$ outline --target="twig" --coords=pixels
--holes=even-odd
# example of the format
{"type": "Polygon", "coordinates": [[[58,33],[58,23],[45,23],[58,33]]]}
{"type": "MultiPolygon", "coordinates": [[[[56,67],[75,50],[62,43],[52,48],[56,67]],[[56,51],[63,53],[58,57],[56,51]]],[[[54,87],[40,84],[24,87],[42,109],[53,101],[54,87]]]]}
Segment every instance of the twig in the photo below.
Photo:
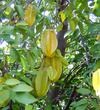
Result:
{"type": "Polygon", "coordinates": [[[75,65],[77,66],[73,66],[75,67],[71,69],[66,77],[65,76],[64,82],[66,82],[72,73],[78,68],[79,68],[79,65],[75,65]]]}
{"type": "Polygon", "coordinates": [[[9,110],[13,110],[12,109],[13,102],[11,100],[9,103],[9,110]]]}
{"type": "Polygon", "coordinates": [[[70,83],[80,72],[83,68],[84,67],[81,68],[72,76],[68,82],[69,85],[70,83]]]}
{"type": "Polygon", "coordinates": [[[81,43],[82,48],[85,50],[86,56],[85,57],[87,65],[89,64],[89,59],[90,61],[89,56],[90,56],[86,46],[83,38],[81,34],[79,37],[79,39],[81,43]]]}
{"type": "Polygon", "coordinates": [[[32,1],[33,3],[33,0],[32,0],[27,0],[26,2],[28,6],[32,1]]]}
{"type": "Polygon", "coordinates": [[[74,87],[71,94],[68,102],[64,110],[68,110],[70,105],[73,100],[74,94],[76,90],[76,86],[74,86],[74,87]]]}
{"type": "Polygon", "coordinates": [[[75,68],[74,67],[72,71],[69,72],[68,74],[68,76],[65,77],[64,82],[65,82],[65,86],[64,86],[64,89],[66,86],[68,86],[69,83],[70,83],[71,80],[79,73],[79,71],[81,71],[86,64],[86,62],[83,62],[82,64],[78,65],[75,68]],[[72,75],[73,72],[76,71],[75,74],[72,75]],[[69,79],[70,76],[72,75],[72,77],[69,79]],[[69,80],[68,79],[69,79],[69,80]]]}
{"type": "Polygon", "coordinates": [[[38,9],[40,7],[42,0],[40,0],[39,4],[38,5],[38,9]]]}

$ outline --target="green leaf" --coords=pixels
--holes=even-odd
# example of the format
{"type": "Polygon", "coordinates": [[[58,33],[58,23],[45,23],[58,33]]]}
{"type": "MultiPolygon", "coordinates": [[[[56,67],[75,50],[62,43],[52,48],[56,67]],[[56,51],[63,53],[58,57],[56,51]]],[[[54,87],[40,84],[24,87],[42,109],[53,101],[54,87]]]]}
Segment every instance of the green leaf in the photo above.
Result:
{"type": "Polygon", "coordinates": [[[97,16],[100,17],[100,2],[95,2],[93,9],[93,13],[97,16]]]}
{"type": "Polygon", "coordinates": [[[92,92],[88,89],[84,88],[80,88],[76,91],[79,93],[85,95],[90,93],[92,92]]]}
{"type": "Polygon", "coordinates": [[[30,85],[32,85],[32,81],[28,78],[24,76],[22,76],[21,78],[20,76],[21,80],[22,80],[26,83],[30,85]]]}
{"type": "Polygon", "coordinates": [[[25,108],[25,110],[32,110],[33,106],[31,105],[26,105],[25,108]]]}
{"type": "Polygon", "coordinates": [[[4,106],[6,104],[10,97],[10,92],[7,90],[4,90],[0,91],[0,107],[4,106]]]}
{"type": "Polygon", "coordinates": [[[82,99],[78,101],[77,100],[76,106],[85,105],[83,104],[88,104],[88,103],[87,99],[82,99]]]}
{"type": "Polygon", "coordinates": [[[27,60],[30,70],[34,68],[34,63],[35,57],[31,54],[33,53],[29,51],[29,53],[28,51],[26,56],[27,60]]]}
{"type": "Polygon", "coordinates": [[[0,77],[0,84],[2,84],[5,80],[5,78],[4,77],[0,77]]]}
{"type": "Polygon", "coordinates": [[[77,101],[75,101],[71,103],[71,106],[75,107],[75,108],[82,105],[87,105],[88,103],[87,99],[82,99],[76,102],[77,101]]]}
{"type": "Polygon", "coordinates": [[[25,22],[19,22],[15,25],[18,27],[25,26],[27,26],[27,23],[25,22]]]}
{"type": "Polygon", "coordinates": [[[77,19],[75,18],[71,18],[73,19],[69,19],[69,24],[72,31],[75,31],[76,29],[77,23],[77,19]]]}
{"type": "Polygon", "coordinates": [[[68,63],[64,57],[61,57],[62,64],[68,66],[68,63]]]}
{"type": "Polygon", "coordinates": [[[3,12],[7,15],[9,15],[11,13],[12,9],[11,7],[7,7],[5,11],[3,12]]]}
{"type": "Polygon", "coordinates": [[[93,55],[94,58],[96,59],[100,59],[100,42],[96,42],[92,48],[90,49],[92,50],[90,50],[93,55]]]}
{"type": "Polygon", "coordinates": [[[49,103],[46,107],[45,110],[52,110],[52,105],[49,101],[49,103]]]}
{"type": "MultiPolygon", "coordinates": [[[[6,32],[2,34],[0,34],[0,40],[2,40],[2,39],[6,41],[6,42],[10,44],[14,43],[14,40],[10,38],[10,35],[13,33],[9,32],[8,33],[6,32]]],[[[10,28],[10,27],[9,26],[9,28],[10,28]]],[[[5,29],[5,31],[6,31],[6,30],[5,29]]],[[[8,31],[8,30],[7,29],[7,31],[8,31]]]]}
{"type": "Polygon", "coordinates": [[[14,78],[10,79],[7,79],[5,82],[6,85],[12,85],[10,86],[15,85],[16,85],[20,83],[20,81],[14,78]]]}
{"type": "Polygon", "coordinates": [[[10,58],[11,62],[19,61],[20,59],[18,51],[14,48],[11,48],[10,51],[10,58]]]}
{"type": "Polygon", "coordinates": [[[84,31],[83,24],[82,22],[78,22],[79,29],[81,33],[82,35],[84,31]]]}
{"type": "Polygon", "coordinates": [[[0,91],[3,90],[3,89],[5,86],[6,85],[0,84],[0,91]]]}
{"type": "Polygon", "coordinates": [[[15,6],[18,13],[21,18],[22,20],[24,16],[24,11],[22,5],[17,5],[15,6]]]}
{"type": "Polygon", "coordinates": [[[17,85],[11,89],[15,92],[29,92],[33,90],[33,88],[32,87],[25,84],[21,84],[17,85]]]}
{"type": "Polygon", "coordinates": [[[61,17],[61,21],[64,22],[66,18],[65,13],[62,11],[59,13],[61,17]]]}
{"type": "Polygon", "coordinates": [[[95,69],[96,69],[100,68],[100,60],[99,58],[96,62],[95,69]]]}
{"type": "Polygon", "coordinates": [[[95,33],[100,31],[100,23],[92,23],[94,24],[90,24],[88,29],[88,33],[95,33]]]}
{"type": "Polygon", "coordinates": [[[68,5],[65,12],[67,13],[65,13],[68,18],[72,18],[73,16],[73,11],[72,7],[73,9],[72,4],[71,2],[69,6],[68,5]]]}
{"type": "Polygon", "coordinates": [[[87,105],[80,105],[82,106],[78,106],[75,110],[86,110],[87,109],[87,105]]]}
{"type": "MultiPolygon", "coordinates": [[[[9,108],[9,106],[5,107],[3,107],[2,110],[8,110],[9,108]]],[[[17,108],[17,110],[18,110],[18,109],[17,108]]]]}
{"type": "Polygon", "coordinates": [[[20,60],[21,58],[21,63],[24,70],[27,70],[28,65],[27,67],[27,61],[25,57],[26,56],[21,55],[20,60]]]}
{"type": "Polygon", "coordinates": [[[16,93],[15,100],[16,98],[16,102],[17,101],[20,103],[25,104],[29,104],[33,103],[37,101],[37,99],[33,98],[35,97],[28,93],[16,93]]]}
{"type": "Polygon", "coordinates": [[[57,27],[57,30],[58,32],[62,30],[63,26],[62,22],[61,25],[60,23],[57,27]]]}
{"type": "Polygon", "coordinates": [[[43,27],[43,21],[41,21],[36,27],[36,32],[38,33],[42,31],[43,27]]]}

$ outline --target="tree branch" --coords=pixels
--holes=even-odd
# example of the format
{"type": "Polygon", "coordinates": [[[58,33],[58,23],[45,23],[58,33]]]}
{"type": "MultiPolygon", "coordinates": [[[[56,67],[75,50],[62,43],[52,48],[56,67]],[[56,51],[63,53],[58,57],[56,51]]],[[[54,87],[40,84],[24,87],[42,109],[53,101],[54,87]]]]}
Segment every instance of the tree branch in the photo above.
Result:
{"type": "Polygon", "coordinates": [[[9,103],[9,110],[13,110],[13,107],[12,109],[13,102],[11,100],[9,103]]]}
{"type": "Polygon", "coordinates": [[[69,99],[67,104],[64,110],[68,110],[70,105],[73,100],[74,95],[76,90],[76,86],[74,86],[69,99]]]}

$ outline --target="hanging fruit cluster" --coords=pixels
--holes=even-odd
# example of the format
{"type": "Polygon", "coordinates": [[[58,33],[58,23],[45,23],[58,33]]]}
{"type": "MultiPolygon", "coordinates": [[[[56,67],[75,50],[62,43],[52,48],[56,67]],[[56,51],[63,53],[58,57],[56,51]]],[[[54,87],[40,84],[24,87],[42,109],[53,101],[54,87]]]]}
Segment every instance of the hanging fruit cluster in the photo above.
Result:
{"type": "Polygon", "coordinates": [[[41,40],[41,47],[43,54],[43,60],[41,64],[41,67],[40,67],[36,77],[34,81],[34,89],[35,93],[38,97],[42,97],[42,96],[46,95],[47,92],[49,87],[50,83],[55,82],[60,78],[62,71],[62,56],[59,50],[57,50],[58,43],[55,31],[52,29],[47,29],[42,33],[41,40]]]}
{"type": "MultiPolygon", "coordinates": [[[[43,54],[43,60],[36,76],[33,80],[33,82],[34,94],[39,97],[41,97],[45,95],[46,95],[47,92],[50,84],[53,82],[55,82],[60,78],[62,71],[62,64],[63,60],[62,60],[63,58],[59,50],[57,50],[58,42],[55,31],[52,29],[47,29],[42,33],[41,38],[41,47],[43,54]]],[[[35,21],[36,17],[36,10],[35,6],[32,6],[32,4],[30,4],[26,7],[24,19],[26,23],[30,26],[32,26],[35,21]]]]}

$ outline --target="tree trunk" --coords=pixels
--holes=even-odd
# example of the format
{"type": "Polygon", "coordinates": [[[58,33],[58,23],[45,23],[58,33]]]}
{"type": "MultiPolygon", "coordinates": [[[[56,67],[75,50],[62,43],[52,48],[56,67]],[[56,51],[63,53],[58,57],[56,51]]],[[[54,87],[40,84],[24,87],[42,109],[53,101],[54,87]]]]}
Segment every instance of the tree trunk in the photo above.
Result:
{"type": "MultiPolygon", "coordinates": [[[[64,56],[65,55],[66,43],[66,38],[64,37],[66,32],[67,32],[68,28],[68,24],[66,20],[65,20],[63,24],[63,26],[62,30],[57,33],[58,43],[58,49],[60,49],[62,55],[64,56]]],[[[59,104],[59,95],[61,94],[61,90],[59,89],[59,85],[56,81],[55,86],[55,88],[51,90],[49,90],[48,95],[47,101],[49,101],[46,103],[51,103],[51,106],[53,104],[54,105],[59,104]]],[[[60,2],[60,6],[61,6],[58,10],[58,12],[65,9],[66,8],[65,5],[67,0],[61,0],[60,2]]]]}

